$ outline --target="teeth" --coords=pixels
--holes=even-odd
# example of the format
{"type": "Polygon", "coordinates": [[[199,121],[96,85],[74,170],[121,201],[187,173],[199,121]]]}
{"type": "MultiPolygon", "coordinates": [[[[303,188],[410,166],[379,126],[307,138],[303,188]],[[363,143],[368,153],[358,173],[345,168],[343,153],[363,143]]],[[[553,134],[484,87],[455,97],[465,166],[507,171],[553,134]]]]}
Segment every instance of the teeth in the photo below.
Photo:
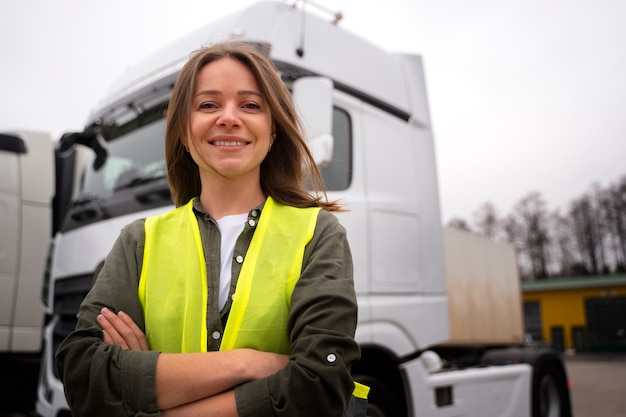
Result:
{"type": "Polygon", "coordinates": [[[214,144],[216,146],[241,146],[245,145],[245,142],[241,142],[223,141],[215,141],[214,144]]]}

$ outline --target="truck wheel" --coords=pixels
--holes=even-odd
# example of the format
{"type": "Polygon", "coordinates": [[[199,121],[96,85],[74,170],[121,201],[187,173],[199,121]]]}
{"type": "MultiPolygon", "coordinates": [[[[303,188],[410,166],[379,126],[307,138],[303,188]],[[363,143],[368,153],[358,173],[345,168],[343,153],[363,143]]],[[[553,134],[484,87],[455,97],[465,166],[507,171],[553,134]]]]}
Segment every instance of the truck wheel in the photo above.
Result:
{"type": "Polygon", "coordinates": [[[384,382],[374,377],[368,376],[358,376],[354,378],[359,382],[371,388],[368,397],[368,402],[367,417],[401,417],[405,415],[401,410],[402,410],[395,395],[391,391],[384,383],[384,382]]]}
{"type": "Polygon", "coordinates": [[[565,377],[558,366],[553,361],[548,358],[542,358],[533,364],[532,403],[532,413],[533,417],[570,417],[569,408],[567,402],[568,395],[566,391],[567,385],[565,377]]]}
{"type": "Polygon", "coordinates": [[[367,413],[367,417],[386,417],[387,415],[378,405],[370,403],[368,403],[367,413]]]}

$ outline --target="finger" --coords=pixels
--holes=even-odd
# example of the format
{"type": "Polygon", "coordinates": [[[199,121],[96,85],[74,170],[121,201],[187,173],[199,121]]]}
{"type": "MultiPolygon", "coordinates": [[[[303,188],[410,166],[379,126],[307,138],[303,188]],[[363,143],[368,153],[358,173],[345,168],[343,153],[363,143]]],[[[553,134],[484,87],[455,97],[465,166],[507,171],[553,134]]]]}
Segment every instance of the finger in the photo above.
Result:
{"type": "Polygon", "coordinates": [[[101,328],[103,330],[104,336],[103,340],[107,343],[111,344],[115,344],[119,346],[124,349],[129,349],[128,345],[124,339],[117,331],[112,324],[103,313],[97,316],[97,320],[98,324],[101,328]]]}
{"type": "Polygon", "coordinates": [[[150,350],[144,333],[136,324],[131,317],[121,310],[118,315],[127,326],[131,329],[134,334],[136,339],[139,343],[140,350],[150,350]]]}
{"type": "Polygon", "coordinates": [[[103,339],[105,343],[113,344],[113,341],[111,337],[107,331],[103,330],[103,339]]]}
{"type": "MultiPolygon", "coordinates": [[[[134,350],[143,350],[142,344],[133,330],[119,315],[112,312],[106,307],[102,309],[102,314],[107,321],[108,321],[119,337],[114,334],[111,335],[115,343],[123,348],[134,350]]],[[[144,334],[139,331],[142,337],[144,334]]],[[[133,321],[127,316],[131,322],[133,321]]],[[[144,340],[144,345],[146,344],[144,340]]]]}

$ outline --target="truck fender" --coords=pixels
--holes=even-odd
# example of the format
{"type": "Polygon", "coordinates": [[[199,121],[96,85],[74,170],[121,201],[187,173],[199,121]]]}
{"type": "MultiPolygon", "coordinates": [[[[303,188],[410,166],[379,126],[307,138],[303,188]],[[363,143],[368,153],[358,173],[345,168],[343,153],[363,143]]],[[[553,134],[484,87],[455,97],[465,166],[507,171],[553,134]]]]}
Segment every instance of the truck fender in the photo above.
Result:
{"type": "Polygon", "coordinates": [[[409,335],[400,327],[391,322],[383,321],[373,321],[369,322],[360,322],[358,325],[355,338],[359,345],[374,345],[382,347],[391,352],[398,358],[412,355],[417,349],[416,345],[409,335]]]}
{"type": "Polygon", "coordinates": [[[490,350],[483,354],[480,361],[480,365],[506,365],[514,363],[523,363],[531,365],[532,371],[531,401],[532,417],[549,417],[553,416],[564,417],[571,417],[571,404],[567,374],[561,358],[558,352],[550,348],[527,349],[521,348],[505,348],[490,350]]]}

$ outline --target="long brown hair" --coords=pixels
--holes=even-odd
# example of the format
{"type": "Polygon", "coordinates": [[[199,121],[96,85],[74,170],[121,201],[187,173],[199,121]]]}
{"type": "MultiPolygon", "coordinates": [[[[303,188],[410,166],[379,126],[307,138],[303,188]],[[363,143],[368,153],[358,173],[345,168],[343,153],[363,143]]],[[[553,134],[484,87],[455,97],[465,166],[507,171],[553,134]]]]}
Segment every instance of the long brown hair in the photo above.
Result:
{"type": "Polygon", "coordinates": [[[196,50],[179,73],[168,105],[165,144],[166,160],[170,190],[177,207],[186,203],[192,198],[200,194],[201,186],[198,167],[184,147],[189,134],[189,123],[192,99],[195,91],[197,74],[206,65],[214,61],[225,58],[234,59],[244,64],[253,74],[259,86],[262,95],[269,106],[276,137],[271,149],[261,164],[260,177],[262,191],[267,195],[284,204],[296,207],[307,207],[318,206],[329,211],[342,211],[341,204],[327,201],[324,182],[307,145],[301,121],[295,109],[291,94],[281,79],[277,70],[268,58],[256,48],[250,44],[242,42],[226,42],[196,50]],[[306,183],[313,188],[312,194],[307,188],[306,183]]]}

